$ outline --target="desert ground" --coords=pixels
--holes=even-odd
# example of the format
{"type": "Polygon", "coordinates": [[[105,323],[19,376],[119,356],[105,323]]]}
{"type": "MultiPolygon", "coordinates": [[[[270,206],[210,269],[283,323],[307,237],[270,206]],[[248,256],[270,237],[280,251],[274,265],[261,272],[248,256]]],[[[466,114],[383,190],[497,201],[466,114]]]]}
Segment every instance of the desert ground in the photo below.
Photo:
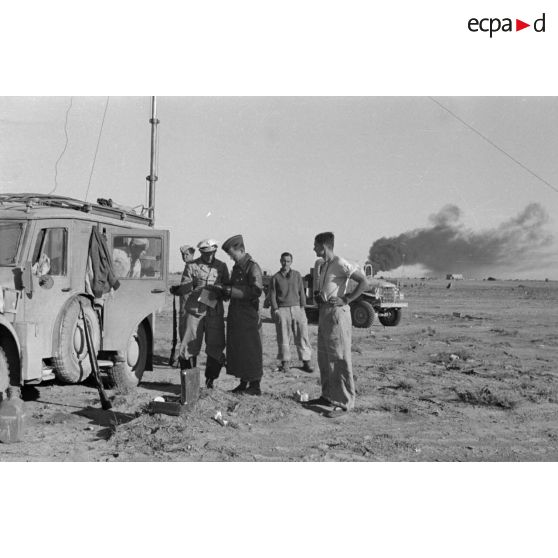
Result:
{"type": "MultiPolygon", "coordinates": [[[[201,389],[199,402],[189,414],[179,417],[148,413],[148,403],[157,396],[180,393],[178,370],[167,365],[172,335],[172,297],[156,318],[155,370],[146,373],[137,391],[125,394],[109,391],[114,409],[102,411],[93,384],[65,385],[53,382],[23,388],[28,420],[24,442],[0,446],[1,461],[554,461],[558,459],[558,282],[548,281],[510,281],[401,279],[401,287],[409,304],[398,327],[385,328],[376,320],[370,329],[353,329],[353,361],[357,393],[356,410],[336,419],[325,418],[319,408],[307,409],[294,399],[297,390],[319,396],[319,372],[307,373],[293,366],[290,373],[277,372],[275,332],[268,310],[262,310],[264,346],[263,396],[259,397],[231,394],[237,380],[223,372],[214,390],[201,389]],[[224,427],[213,418],[218,410],[228,423],[224,427]]],[[[312,344],[316,348],[317,324],[309,324],[312,344]]]]}

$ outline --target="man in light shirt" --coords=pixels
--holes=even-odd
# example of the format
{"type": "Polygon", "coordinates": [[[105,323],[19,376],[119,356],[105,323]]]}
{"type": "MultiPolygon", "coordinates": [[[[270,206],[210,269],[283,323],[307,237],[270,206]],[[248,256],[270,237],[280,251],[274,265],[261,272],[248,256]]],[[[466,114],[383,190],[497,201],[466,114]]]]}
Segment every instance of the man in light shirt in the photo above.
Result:
{"type": "Polygon", "coordinates": [[[320,270],[314,296],[319,305],[318,350],[318,363],[320,374],[322,393],[320,397],[309,401],[309,405],[320,405],[328,408],[326,416],[333,418],[353,409],[355,402],[355,389],[352,368],[351,346],[352,328],[351,314],[349,304],[360,296],[367,288],[366,277],[356,266],[334,254],[334,235],[331,231],[316,235],[314,245],[315,254],[324,260],[320,270]],[[357,283],[355,290],[349,293],[345,292],[350,278],[357,283]]]}

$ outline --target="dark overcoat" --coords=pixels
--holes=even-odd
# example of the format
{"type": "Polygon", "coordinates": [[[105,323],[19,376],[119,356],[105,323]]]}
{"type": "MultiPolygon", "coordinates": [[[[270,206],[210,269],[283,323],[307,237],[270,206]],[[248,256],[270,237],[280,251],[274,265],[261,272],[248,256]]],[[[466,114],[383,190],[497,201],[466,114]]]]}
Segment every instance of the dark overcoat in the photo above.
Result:
{"type": "Polygon", "coordinates": [[[259,299],[263,290],[262,271],[258,264],[246,253],[240,261],[235,264],[232,270],[230,281],[231,287],[231,299],[227,319],[227,373],[249,382],[261,379],[263,372],[261,321],[259,313],[259,299]]]}

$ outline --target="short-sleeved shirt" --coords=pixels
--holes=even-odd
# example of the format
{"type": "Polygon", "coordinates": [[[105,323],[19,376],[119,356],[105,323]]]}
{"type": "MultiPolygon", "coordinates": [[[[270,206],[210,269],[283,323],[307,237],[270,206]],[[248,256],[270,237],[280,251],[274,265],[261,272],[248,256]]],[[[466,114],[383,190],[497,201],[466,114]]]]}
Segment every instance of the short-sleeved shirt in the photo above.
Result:
{"type": "MultiPolygon", "coordinates": [[[[201,315],[205,314],[209,308],[198,300],[203,288],[208,285],[228,283],[229,275],[228,269],[225,263],[216,259],[210,264],[206,264],[200,257],[195,260],[186,264],[184,270],[181,280],[181,284],[186,284],[191,283],[193,288],[192,292],[186,297],[185,307],[186,311],[201,315]]],[[[221,301],[217,306],[222,306],[221,301]]]]}
{"type": "Polygon", "coordinates": [[[329,260],[325,260],[321,265],[318,280],[318,289],[322,295],[325,301],[334,296],[341,297],[345,295],[350,276],[357,270],[357,266],[338,256],[334,256],[329,260]]]}

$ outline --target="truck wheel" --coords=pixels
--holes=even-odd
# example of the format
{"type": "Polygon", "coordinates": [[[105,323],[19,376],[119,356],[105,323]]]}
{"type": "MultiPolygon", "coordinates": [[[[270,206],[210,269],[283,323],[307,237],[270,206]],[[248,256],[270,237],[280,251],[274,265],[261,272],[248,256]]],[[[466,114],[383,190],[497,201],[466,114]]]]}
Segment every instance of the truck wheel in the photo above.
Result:
{"type": "Polygon", "coordinates": [[[309,307],[305,308],[305,312],[307,317],[307,321],[310,323],[317,323],[319,320],[319,310],[316,308],[307,308],[309,307]]]}
{"type": "Polygon", "coordinates": [[[0,394],[3,394],[10,384],[10,369],[7,356],[3,348],[0,345],[0,394]]]}
{"type": "MultiPolygon", "coordinates": [[[[56,378],[67,383],[77,383],[85,380],[90,374],[92,370],[86,341],[84,325],[80,310],[80,299],[74,298],[65,309],[61,321],[59,343],[53,360],[56,378]]],[[[100,346],[101,335],[98,317],[88,300],[81,298],[86,320],[90,330],[94,348],[98,353],[100,346]]]]}
{"type": "Polygon", "coordinates": [[[402,312],[400,308],[389,308],[383,310],[383,316],[378,317],[381,324],[387,327],[391,327],[396,326],[400,323],[402,312]]]}
{"type": "Polygon", "coordinates": [[[14,343],[11,343],[9,339],[0,340],[0,394],[5,393],[5,390],[11,385],[19,386],[19,361],[17,353],[17,348],[14,343]]]}
{"type": "Polygon", "coordinates": [[[352,323],[354,327],[362,328],[366,328],[370,327],[373,323],[375,314],[373,306],[365,300],[360,300],[351,304],[351,309],[352,323]]]}
{"type": "Polygon", "coordinates": [[[148,347],[148,336],[144,325],[142,322],[129,339],[128,345],[124,361],[116,363],[109,371],[109,376],[112,384],[117,390],[126,391],[137,387],[141,380],[147,363],[148,347]]]}

